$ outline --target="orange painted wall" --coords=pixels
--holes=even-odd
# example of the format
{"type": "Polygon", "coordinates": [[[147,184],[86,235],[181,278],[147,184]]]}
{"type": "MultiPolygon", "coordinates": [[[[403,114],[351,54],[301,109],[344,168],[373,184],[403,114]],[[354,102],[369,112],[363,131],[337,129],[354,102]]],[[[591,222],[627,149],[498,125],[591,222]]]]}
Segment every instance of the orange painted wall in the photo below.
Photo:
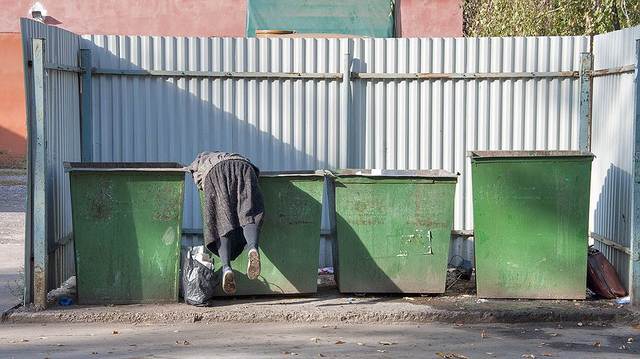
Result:
{"type": "Polygon", "coordinates": [[[23,160],[26,153],[26,112],[23,71],[21,38],[20,34],[10,33],[0,33],[0,148],[0,167],[19,163],[23,160]]]}

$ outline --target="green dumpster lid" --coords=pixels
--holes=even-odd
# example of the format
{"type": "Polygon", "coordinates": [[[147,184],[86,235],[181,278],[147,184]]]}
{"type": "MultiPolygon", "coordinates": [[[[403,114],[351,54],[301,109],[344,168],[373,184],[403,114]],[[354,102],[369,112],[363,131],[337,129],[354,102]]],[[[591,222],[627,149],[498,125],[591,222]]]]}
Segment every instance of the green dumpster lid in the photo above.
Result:
{"type": "Polygon", "coordinates": [[[64,167],[66,172],[94,172],[98,171],[103,172],[138,172],[142,171],[147,172],[185,172],[186,168],[181,164],[173,162],[64,162],[64,167]]]}
{"type": "Polygon", "coordinates": [[[293,170],[289,171],[260,171],[260,177],[317,177],[332,176],[331,172],[324,170],[293,170]]]}
{"type": "Polygon", "coordinates": [[[458,174],[441,169],[421,170],[402,170],[368,169],[345,169],[341,170],[332,171],[334,175],[345,177],[355,176],[372,177],[391,177],[395,178],[402,177],[427,178],[448,179],[458,180],[457,179],[458,174]]]}
{"type": "Polygon", "coordinates": [[[547,151],[539,150],[537,151],[470,151],[469,155],[472,159],[491,158],[521,158],[544,157],[595,157],[591,152],[562,150],[560,151],[547,151]]]}

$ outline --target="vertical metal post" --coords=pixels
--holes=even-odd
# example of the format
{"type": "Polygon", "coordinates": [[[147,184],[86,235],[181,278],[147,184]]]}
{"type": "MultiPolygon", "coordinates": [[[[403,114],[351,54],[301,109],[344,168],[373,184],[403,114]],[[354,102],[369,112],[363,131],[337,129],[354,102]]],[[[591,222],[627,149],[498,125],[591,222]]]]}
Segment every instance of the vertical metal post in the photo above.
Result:
{"type": "Polygon", "coordinates": [[[632,305],[636,306],[640,306],[640,68],[640,40],[636,40],[636,62],[634,94],[635,101],[634,108],[635,113],[634,118],[634,135],[633,180],[633,205],[631,206],[632,214],[631,218],[633,219],[630,249],[631,247],[630,266],[630,286],[629,290],[631,298],[632,305]]]}
{"type": "MultiPolygon", "coordinates": [[[[33,247],[32,223],[33,205],[33,176],[35,144],[34,146],[35,133],[33,117],[34,113],[33,104],[33,94],[29,91],[25,91],[26,103],[26,110],[27,146],[27,197],[25,223],[24,262],[23,285],[24,290],[23,295],[23,304],[26,306],[33,302],[33,247]]],[[[32,57],[31,47],[32,43],[30,41],[25,44],[23,51],[23,56],[25,60],[24,68],[25,82],[25,89],[30,89],[33,85],[32,67],[27,63],[32,57]]]]}
{"type": "Polygon", "coordinates": [[[593,65],[593,54],[584,51],[581,55],[580,69],[579,73],[580,83],[579,121],[579,147],[581,151],[590,151],[591,147],[591,108],[592,100],[591,73],[593,65]]]}
{"type": "Polygon", "coordinates": [[[47,234],[46,207],[45,199],[46,195],[46,160],[45,107],[45,74],[44,67],[45,39],[32,39],[33,83],[34,117],[35,123],[33,127],[35,138],[32,143],[35,147],[34,152],[33,181],[33,211],[32,215],[33,255],[33,302],[36,308],[42,309],[46,308],[47,280],[47,261],[48,257],[47,234]]]}
{"type": "Polygon", "coordinates": [[[83,162],[91,162],[93,153],[92,118],[92,64],[91,51],[88,49],[80,49],[80,67],[82,68],[81,83],[81,96],[80,100],[81,110],[81,122],[80,126],[81,130],[81,158],[83,162]]]}
{"type": "Polygon", "coordinates": [[[349,129],[351,128],[350,117],[350,96],[351,82],[350,69],[351,61],[349,52],[346,52],[343,56],[343,76],[341,86],[340,122],[339,132],[340,134],[339,142],[340,146],[339,155],[339,167],[350,168],[350,160],[352,156],[351,151],[349,151],[349,143],[355,142],[349,139],[349,129]]]}
{"type": "Polygon", "coordinates": [[[330,231],[330,237],[332,264],[336,278],[336,282],[338,282],[339,271],[338,264],[338,248],[336,238],[336,227],[335,184],[335,176],[326,174],[324,178],[324,183],[323,206],[328,206],[328,216],[330,231]]]}

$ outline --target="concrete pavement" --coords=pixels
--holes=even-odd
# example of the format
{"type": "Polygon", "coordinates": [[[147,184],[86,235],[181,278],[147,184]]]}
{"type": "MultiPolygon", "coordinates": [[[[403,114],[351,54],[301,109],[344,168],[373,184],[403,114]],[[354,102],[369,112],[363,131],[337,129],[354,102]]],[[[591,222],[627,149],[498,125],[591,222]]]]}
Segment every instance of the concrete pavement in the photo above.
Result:
{"type": "Polygon", "coordinates": [[[0,312],[8,309],[20,302],[22,289],[21,276],[23,266],[24,250],[25,203],[26,193],[26,175],[23,170],[12,170],[0,169],[0,312]]]}
{"type": "Polygon", "coordinates": [[[486,325],[418,324],[313,324],[267,323],[262,324],[220,323],[213,324],[195,323],[137,325],[127,324],[82,323],[68,324],[32,324],[2,325],[0,332],[0,353],[3,358],[195,358],[211,357],[222,358],[319,358],[324,357],[431,358],[637,358],[640,354],[640,330],[625,326],[582,326],[562,324],[490,324],[486,325]]]}

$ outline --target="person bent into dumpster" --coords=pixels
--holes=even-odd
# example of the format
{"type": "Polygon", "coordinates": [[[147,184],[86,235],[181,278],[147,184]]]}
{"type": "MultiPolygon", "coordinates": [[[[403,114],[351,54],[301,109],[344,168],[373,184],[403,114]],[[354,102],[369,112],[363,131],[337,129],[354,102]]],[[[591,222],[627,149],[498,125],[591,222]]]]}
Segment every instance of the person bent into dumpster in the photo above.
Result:
{"type": "Polygon", "coordinates": [[[198,189],[204,192],[204,232],[205,244],[210,251],[219,256],[222,264],[222,288],[225,293],[233,295],[236,291],[236,283],[231,264],[244,250],[248,248],[248,255],[247,278],[256,279],[260,274],[260,260],[258,248],[258,241],[264,214],[264,206],[263,197],[258,185],[259,169],[246,158],[239,154],[222,152],[204,152],[199,154],[192,164],[188,168],[198,189]]]}

